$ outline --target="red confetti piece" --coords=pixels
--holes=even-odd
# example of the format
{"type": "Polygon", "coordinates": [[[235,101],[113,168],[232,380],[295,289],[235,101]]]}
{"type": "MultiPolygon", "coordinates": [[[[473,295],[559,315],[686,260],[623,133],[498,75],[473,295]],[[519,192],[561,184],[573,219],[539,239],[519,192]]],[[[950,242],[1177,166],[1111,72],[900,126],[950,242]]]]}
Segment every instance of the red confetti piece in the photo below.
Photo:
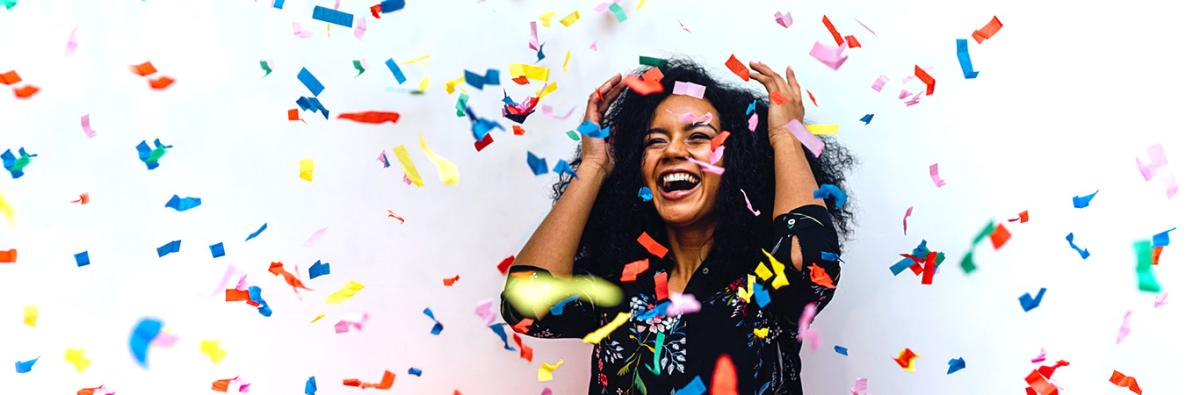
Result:
{"type": "Polygon", "coordinates": [[[730,357],[723,354],[718,359],[713,373],[711,395],[737,395],[737,378],[736,369],[730,357]]]}
{"type": "Polygon", "coordinates": [[[903,349],[897,357],[892,359],[895,361],[903,368],[910,371],[916,369],[913,365],[914,359],[920,356],[908,348],[903,349]]]}
{"type": "Polygon", "coordinates": [[[522,334],[528,333],[529,327],[533,324],[533,320],[529,318],[526,318],[511,327],[515,332],[524,333],[522,334]]]}
{"type": "Polygon", "coordinates": [[[400,221],[402,225],[405,221],[405,219],[400,216],[392,211],[393,210],[388,210],[388,217],[390,218],[394,218],[400,221]]]}
{"type": "Polygon", "coordinates": [[[661,301],[669,298],[668,280],[666,272],[661,272],[654,275],[655,286],[656,300],[661,301]]]}
{"type": "Polygon", "coordinates": [[[520,358],[524,359],[527,361],[531,362],[533,357],[533,350],[530,346],[525,345],[521,337],[514,333],[513,338],[520,351],[520,358]]]}
{"type": "Polygon", "coordinates": [[[513,264],[515,260],[515,256],[509,256],[500,262],[497,266],[497,268],[501,274],[507,273],[509,269],[513,264]]]}
{"type": "Polygon", "coordinates": [[[807,94],[814,106],[818,106],[817,100],[816,100],[814,95],[809,90],[805,90],[807,94]]]}
{"type": "Polygon", "coordinates": [[[358,387],[365,389],[366,388],[373,388],[386,390],[391,388],[395,379],[395,374],[385,369],[382,379],[380,383],[367,383],[363,382],[359,379],[344,379],[343,384],[347,386],[358,387]]]}
{"type": "Polygon", "coordinates": [[[936,261],[937,253],[931,250],[924,260],[925,261],[925,265],[921,273],[922,277],[921,283],[925,285],[930,285],[933,281],[933,277],[936,271],[936,261]]]}
{"type": "Polygon", "coordinates": [[[783,105],[787,103],[789,99],[778,91],[772,91],[769,96],[772,102],[779,105],[783,105]]]}
{"type": "Polygon", "coordinates": [[[373,17],[377,19],[381,19],[382,8],[382,4],[377,4],[370,7],[370,11],[373,17]]]}
{"type": "Polygon", "coordinates": [[[380,124],[387,122],[396,123],[400,118],[400,114],[395,112],[373,111],[365,111],[367,112],[347,113],[338,114],[338,119],[345,119],[361,123],[380,124]]]}
{"type": "Polygon", "coordinates": [[[985,40],[991,38],[1004,25],[994,16],[985,26],[978,30],[976,30],[972,33],[972,37],[980,44],[985,40]]]}
{"type": "Polygon", "coordinates": [[[664,257],[668,251],[668,249],[661,245],[645,232],[643,232],[637,239],[638,243],[653,255],[654,255],[660,258],[664,257]]]}
{"type": "Polygon", "coordinates": [[[926,97],[933,94],[936,80],[918,65],[915,65],[915,72],[916,77],[926,84],[927,88],[926,93],[926,97]]]}
{"type": "Polygon", "coordinates": [[[479,152],[483,149],[488,146],[494,141],[491,134],[487,134],[483,139],[474,142],[475,149],[479,152]]]}
{"type": "Polygon", "coordinates": [[[14,70],[0,74],[0,83],[7,85],[12,85],[22,81],[22,80],[18,73],[14,70]]]}
{"type": "Polygon", "coordinates": [[[626,264],[623,269],[622,275],[620,279],[621,282],[631,282],[636,281],[637,276],[649,268],[649,259],[643,259],[632,262],[626,264]]]}
{"type": "Polygon", "coordinates": [[[8,250],[0,250],[0,263],[15,263],[17,258],[17,249],[10,249],[8,250]]]}
{"type": "Polygon", "coordinates": [[[512,79],[513,81],[519,85],[526,85],[530,82],[526,76],[522,75],[523,76],[516,77],[512,79]]]}
{"type": "Polygon", "coordinates": [[[1158,246],[1153,249],[1152,261],[1152,265],[1156,265],[1158,264],[1160,255],[1163,249],[1163,246],[1158,246]]]}
{"type": "Polygon", "coordinates": [[[842,46],[845,42],[843,38],[831,22],[827,16],[823,16],[822,21],[826,28],[830,32],[838,46],[842,46]]]}
{"type": "Polygon", "coordinates": [[[1005,228],[1003,224],[999,224],[993,231],[989,236],[994,249],[998,249],[1002,247],[1011,237],[1011,233],[1005,228]]]}
{"type": "Polygon", "coordinates": [[[1018,216],[1017,218],[1008,219],[1009,222],[1014,222],[1019,221],[1020,223],[1024,223],[1028,221],[1029,217],[1028,216],[1028,211],[1026,210],[1027,211],[1022,211],[1018,216]]]}
{"type": "Polygon", "coordinates": [[[810,278],[813,283],[829,289],[835,289],[836,287],[833,283],[831,278],[825,270],[825,269],[813,263],[809,266],[810,272],[810,278]]]}
{"type": "Polygon", "coordinates": [[[148,61],[138,65],[131,66],[131,70],[136,74],[143,77],[151,75],[157,72],[156,68],[153,66],[151,62],[148,61]]]}
{"type": "Polygon", "coordinates": [[[27,85],[20,88],[14,88],[14,95],[18,98],[25,99],[30,97],[40,91],[40,88],[32,85],[27,85]]]}
{"type": "Polygon", "coordinates": [[[291,273],[285,270],[281,262],[272,262],[269,267],[269,271],[275,275],[278,276],[282,275],[286,283],[293,288],[296,293],[299,289],[312,290],[302,284],[301,280],[291,273]]]}
{"type": "MultiPolygon", "coordinates": [[[[517,136],[520,136],[525,134],[525,129],[519,125],[513,124],[515,125],[512,125],[513,130],[513,134],[517,136]]],[[[490,134],[486,136],[490,137],[490,134]]]]}
{"type": "Polygon", "coordinates": [[[845,38],[849,48],[857,48],[861,47],[861,45],[854,35],[849,35],[845,37],[845,38]]]}
{"type": "Polygon", "coordinates": [[[661,81],[663,74],[659,68],[654,67],[639,76],[627,75],[624,80],[626,85],[635,92],[641,95],[647,95],[662,92],[663,88],[661,81]]]}
{"type": "Polygon", "coordinates": [[[725,66],[744,81],[749,81],[750,76],[750,72],[748,68],[740,61],[732,54],[725,63],[725,66]]]}
{"type": "Polygon", "coordinates": [[[165,76],[155,79],[149,80],[150,87],[156,90],[162,90],[168,87],[174,83],[175,79],[165,76]]]}
{"type": "Polygon", "coordinates": [[[1110,378],[1110,382],[1121,387],[1127,387],[1131,391],[1137,394],[1141,395],[1142,392],[1135,378],[1130,376],[1127,376],[1115,370],[1110,378]]]}
{"type": "Polygon", "coordinates": [[[729,131],[723,131],[715,137],[710,143],[710,147],[711,151],[716,152],[717,148],[723,145],[726,140],[731,134],[729,131]]]}
{"type": "Polygon", "coordinates": [[[444,285],[448,287],[454,285],[459,279],[460,281],[460,275],[456,275],[453,277],[449,278],[445,278],[442,280],[444,285]]]}
{"type": "Polygon", "coordinates": [[[289,109],[288,112],[288,120],[291,121],[301,120],[299,112],[299,109],[289,109]]]}

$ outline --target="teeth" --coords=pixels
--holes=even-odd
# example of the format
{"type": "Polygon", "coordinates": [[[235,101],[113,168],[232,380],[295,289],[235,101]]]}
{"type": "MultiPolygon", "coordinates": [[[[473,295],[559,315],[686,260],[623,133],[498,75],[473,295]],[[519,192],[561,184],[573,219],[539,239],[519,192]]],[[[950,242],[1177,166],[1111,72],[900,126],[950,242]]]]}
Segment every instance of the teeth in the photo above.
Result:
{"type": "Polygon", "coordinates": [[[699,179],[691,174],[679,172],[680,173],[672,173],[667,175],[663,177],[663,183],[681,181],[686,181],[694,183],[698,183],[699,179]]]}

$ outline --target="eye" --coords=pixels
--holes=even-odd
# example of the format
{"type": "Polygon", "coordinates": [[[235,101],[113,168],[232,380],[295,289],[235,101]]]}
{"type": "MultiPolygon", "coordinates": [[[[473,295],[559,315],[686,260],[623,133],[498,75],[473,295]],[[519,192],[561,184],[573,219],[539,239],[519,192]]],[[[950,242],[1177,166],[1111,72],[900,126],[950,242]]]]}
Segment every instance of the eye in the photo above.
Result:
{"type": "Polygon", "coordinates": [[[650,138],[645,141],[645,146],[648,147],[656,145],[665,144],[666,144],[666,140],[662,138],[650,138]]]}
{"type": "Polygon", "coordinates": [[[695,139],[710,139],[711,137],[706,134],[702,133],[695,133],[690,136],[690,138],[695,139]]]}

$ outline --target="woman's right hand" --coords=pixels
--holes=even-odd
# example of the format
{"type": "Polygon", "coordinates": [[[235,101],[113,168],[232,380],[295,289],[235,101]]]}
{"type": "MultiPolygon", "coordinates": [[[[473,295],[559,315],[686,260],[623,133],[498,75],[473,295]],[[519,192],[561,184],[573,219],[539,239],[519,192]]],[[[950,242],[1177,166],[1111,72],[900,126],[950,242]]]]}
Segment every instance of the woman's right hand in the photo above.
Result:
{"type": "MultiPolygon", "coordinates": [[[[584,119],[600,125],[603,116],[613,101],[625,87],[621,74],[617,73],[606,81],[590,95],[584,119]]],[[[614,161],[610,149],[609,138],[603,139],[581,136],[582,151],[581,158],[581,165],[594,166],[606,176],[612,171],[614,161]]],[[[609,132],[614,133],[615,129],[609,132]]]]}

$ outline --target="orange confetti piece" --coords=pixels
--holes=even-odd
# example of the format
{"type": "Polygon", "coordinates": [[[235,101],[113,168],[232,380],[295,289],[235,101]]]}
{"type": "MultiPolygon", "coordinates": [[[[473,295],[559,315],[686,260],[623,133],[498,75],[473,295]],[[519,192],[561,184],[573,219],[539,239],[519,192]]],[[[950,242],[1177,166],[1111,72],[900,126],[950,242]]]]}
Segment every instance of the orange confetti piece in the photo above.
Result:
{"type": "Polygon", "coordinates": [[[715,137],[710,143],[710,150],[714,152],[716,151],[718,147],[722,146],[726,140],[731,134],[729,131],[723,131],[715,137]]]}
{"type": "Polygon", "coordinates": [[[18,83],[22,80],[18,73],[14,70],[0,74],[0,82],[6,85],[10,85],[18,83]]]}
{"type": "Polygon", "coordinates": [[[513,134],[517,136],[520,136],[525,134],[525,129],[519,125],[513,124],[512,126],[513,130],[513,134]]]}
{"type": "Polygon", "coordinates": [[[721,355],[718,359],[713,373],[711,395],[737,395],[737,378],[736,369],[731,359],[728,355],[721,355]]]}
{"type": "Polygon", "coordinates": [[[239,301],[250,301],[248,290],[226,289],[226,302],[239,301]]]}
{"type": "Polygon", "coordinates": [[[926,84],[927,88],[926,93],[926,97],[933,94],[936,80],[918,65],[915,65],[915,72],[916,77],[926,84]]]}
{"type": "Polygon", "coordinates": [[[669,293],[667,273],[665,272],[661,272],[654,275],[655,286],[656,300],[661,301],[669,298],[669,293]]]}
{"type": "Polygon", "coordinates": [[[771,101],[778,105],[783,105],[789,102],[789,99],[778,91],[770,92],[770,97],[771,101]]]}
{"type": "Polygon", "coordinates": [[[1134,377],[1124,375],[1118,371],[1114,370],[1112,375],[1110,378],[1110,382],[1121,387],[1126,387],[1133,392],[1140,395],[1142,392],[1134,377]]]}
{"type": "Polygon", "coordinates": [[[520,351],[520,358],[524,359],[527,361],[532,362],[533,354],[533,350],[530,346],[525,345],[521,337],[514,333],[513,336],[514,340],[520,351]]]}
{"type": "Polygon", "coordinates": [[[395,112],[371,111],[365,111],[367,112],[349,113],[343,113],[338,115],[337,119],[345,119],[361,123],[380,124],[387,122],[396,123],[400,118],[400,114],[395,112]]]}
{"type": "Polygon", "coordinates": [[[285,270],[281,262],[271,262],[269,269],[270,272],[277,276],[282,275],[287,284],[292,287],[295,292],[298,292],[298,289],[312,290],[302,284],[300,279],[293,274],[285,270]]]}
{"type": "Polygon", "coordinates": [[[1029,218],[1028,214],[1028,210],[1019,213],[1017,218],[1008,219],[1009,222],[1015,222],[1020,221],[1018,222],[1023,223],[1027,222],[1029,218]]]}
{"type": "Polygon", "coordinates": [[[991,38],[1004,25],[994,16],[985,26],[978,30],[976,30],[972,33],[972,37],[980,44],[985,40],[991,38]]]}
{"type": "Polygon", "coordinates": [[[174,83],[175,79],[165,76],[163,76],[156,79],[149,80],[149,84],[152,89],[158,90],[162,90],[168,87],[174,83]]]}
{"type": "Polygon", "coordinates": [[[814,95],[809,90],[805,90],[807,94],[814,106],[818,106],[817,100],[816,100],[814,95]]]}
{"type": "Polygon", "coordinates": [[[148,61],[138,65],[131,66],[131,70],[136,74],[143,77],[151,75],[156,73],[157,69],[153,66],[151,62],[148,61]]]}
{"type": "Polygon", "coordinates": [[[842,36],[837,30],[831,22],[827,16],[823,16],[822,21],[826,28],[830,32],[838,46],[843,45],[845,41],[842,36]]]}
{"type": "Polygon", "coordinates": [[[648,269],[649,265],[649,259],[644,259],[631,262],[626,264],[623,269],[622,275],[620,279],[621,282],[631,282],[636,281],[637,276],[648,269]]]}
{"type": "Polygon", "coordinates": [[[744,81],[749,81],[750,76],[750,72],[748,68],[740,61],[732,54],[725,63],[725,66],[730,70],[736,75],[744,81]]]}
{"type": "Polygon", "coordinates": [[[392,371],[385,370],[382,379],[380,383],[365,383],[358,379],[344,379],[343,381],[344,385],[349,386],[359,387],[364,389],[369,388],[373,388],[386,390],[391,388],[395,379],[395,375],[392,371]]]}
{"type": "Polygon", "coordinates": [[[1152,261],[1152,265],[1157,265],[1159,261],[1159,258],[1163,249],[1163,246],[1158,246],[1153,249],[1152,261]]]}
{"type": "Polygon", "coordinates": [[[860,43],[854,35],[847,35],[845,38],[849,48],[857,48],[862,47],[860,43]]]}
{"type": "Polygon", "coordinates": [[[40,91],[40,88],[32,85],[27,85],[20,88],[14,88],[14,95],[18,98],[25,99],[30,97],[40,91]]]}
{"type": "Polygon", "coordinates": [[[79,199],[77,199],[70,202],[72,203],[80,203],[81,205],[86,204],[90,202],[90,197],[88,193],[83,193],[79,195],[79,199]]]}
{"type": "Polygon", "coordinates": [[[526,85],[530,82],[526,76],[522,75],[514,78],[512,80],[519,85],[526,85]]]}
{"type": "Polygon", "coordinates": [[[624,78],[625,84],[633,91],[641,95],[647,95],[662,92],[663,88],[661,81],[663,75],[660,69],[654,67],[645,72],[640,76],[629,75],[624,78]]]}
{"type": "Polygon", "coordinates": [[[533,324],[533,320],[529,318],[526,318],[511,327],[513,330],[519,333],[528,333],[529,327],[533,324]]]}
{"type": "Polygon", "coordinates": [[[899,357],[893,358],[904,370],[909,371],[915,371],[915,367],[914,360],[920,356],[908,348],[903,349],[898,356],[899,357]]]}
{"type": "Polygon", "coordinates": [[[999,224],[993,231],[989,236],[994,249],[998,249],[1002,247],[1011,237],[1011,233],[1005,228],[1003,224],[999,224]]]}
{"type": "Polygon", "coordinates": [[[446,278],[442,280],[444,285],[448,287],[453,285],[460,279],[460,275],[454,275],[456,276],[450,278],[446,278]]]}
{"type": "Polygon", "coordinates": [[[643,232],[637,239],[638,243],[644,247],[648,251],[652,254],[660,258],[664,257],[668,251],[668,249],[661,245],[645,232],[643,232]]]}
{"type": "Polygon", "coordinates": [[[10,249],[8,250],[0,250],[0,263],[15,263],[17,258],[17,249],[10,249]]]}
{"type": "Polygon", "coordinates": [[[300,116],[299,109],[289,109],[288,112],[288,120],[291,121],[301,120],[300,116]]]}
{"type": "Polygon", "coordinates": [[[830,289],[836,288],[826,270],[812,262],[810,265],[810,278],[813,283],[824,287],[830,289]]]}

